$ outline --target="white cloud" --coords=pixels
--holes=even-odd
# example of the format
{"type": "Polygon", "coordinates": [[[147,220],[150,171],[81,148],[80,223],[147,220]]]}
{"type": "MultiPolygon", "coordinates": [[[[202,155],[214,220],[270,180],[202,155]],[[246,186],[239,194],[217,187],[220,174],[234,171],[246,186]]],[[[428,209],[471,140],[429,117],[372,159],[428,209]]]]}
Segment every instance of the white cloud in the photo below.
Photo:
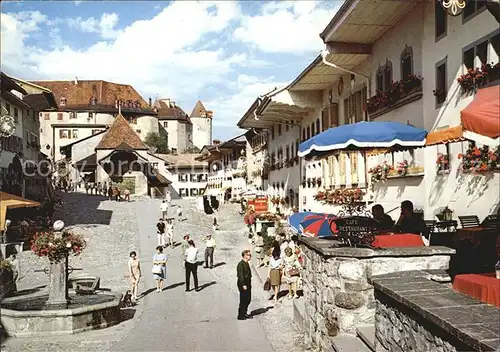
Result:
{"type": "Polygon", "coordinates": [[[121,31],[114,29],[118,23],[119,18],[116,13],[104,13],[99,20],[93,17],[90,17],[86,19],[82,19],[81,17],[73,18],[68,18],[67,23],[70,28],[78,30],[82,32],[89,33],[99,33],[103,39],[113,39],[117,37],[121,32],[121,31]]]}
{"type": "Polygon", "coordinates": [[[263,51],[276,53],[280,52],[297,53],[320,51],[323,46],[319,34],[333,16],[335,12],[333,5],[338,6],[338,2],[319,3],[314,1],[285,1],[283,2],[274,2],[268,3],[263,6],[259,15],[251,17],[245,17],[242,21],[241,25],[234,32],[234,37],[242,42],[251,44],[263,51]]]}

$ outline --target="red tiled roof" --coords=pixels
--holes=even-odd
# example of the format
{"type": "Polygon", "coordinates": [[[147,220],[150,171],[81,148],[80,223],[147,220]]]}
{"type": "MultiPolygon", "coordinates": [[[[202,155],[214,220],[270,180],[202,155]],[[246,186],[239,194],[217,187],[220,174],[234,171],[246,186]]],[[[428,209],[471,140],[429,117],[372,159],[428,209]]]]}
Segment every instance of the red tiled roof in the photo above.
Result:
{"type": "Polygon", "coordinates": [[[77,106],[89,106],[92,98],[96,98],[96,104],[100,105],[115,106],[116,100],[138,102],[142,108],[147,108],[148,104],[131,85],[121,84],[99,80],[77,80],[76,85],[74,81],[32,81],[30,82],[51,90],[55,97],[57,102],[62,98],[66,98],[66,107],[77,106]]]}
{"type": "Polygon", "coordinates": [[[155,106],[158,110],[158,119],[161,120],[180,120],[184,121],[189,122],[189,118],[185,112],[179,106],[171,107],[165,102],[160,100],[155,103],[155,106]]]}
{"type": "Polygon", "coordinates": [[[203,104],[200,100],[198,100],[194,107],[192,113],[191,111],[190,117],[207,117],[211,118],[214,112],[206,110],[203,104]]]}
{"type": "Polygon", "coordinates": [[[139,136],[133,129],[129,124],[125,118],[120,114],[115,119],[113,123],[103,137],[99,143],[96,147],[96,149],[117,149],[124,150],[126,145],[133,149],[148,150],[148,148],[141,140],[139,136]]]}

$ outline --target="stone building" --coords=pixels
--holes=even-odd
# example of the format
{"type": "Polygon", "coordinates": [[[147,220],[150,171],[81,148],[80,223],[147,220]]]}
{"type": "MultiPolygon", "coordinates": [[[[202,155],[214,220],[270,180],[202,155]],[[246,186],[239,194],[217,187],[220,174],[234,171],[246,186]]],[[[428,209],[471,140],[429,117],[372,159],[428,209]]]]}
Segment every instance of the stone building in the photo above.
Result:
{"type": "Polygon", "coordinates": [[[14,124],[14,133],[9,137],[1,137],[0,156],[0,187],[3,191],[20,196],[39,201],[47,198],[47,179],[48,171],[42,174],[37,168],[40,161],[44,160],[45,156],[42,152],[40,142],[40,128],[38,116],[41,109],[55,109],[57,106],[51,93],[37,94],[31,94],[20,86],[15,80],[1,72],[1,92],[0,101],[1,111],[0,116],[12,116],[14,124]]]}
{"type": "Polygon", "coordinates": [[[189,117],[192,124],[192,145],[200,150],[206,145],[210,145],[212,141],[212,126],[213,112],[206,110],[202,102],[198,100],[189,117]]]}
{"type": "Polygon", "coordinates": [[[120,106],[122,115],[130,124],[143,141],[149,132],[159,132],[157,114],[151,106],[151,102],[146,102],[132,86],[100,80],[78,80],[76,77],[74,81],[27,81],[16,79],[20,86],[31,93],[53,93],[57,103],[57,110],[42,110],[40,117],[40,143],[45,151],[49,153],[55,163],[63,158],[59,149],[63,146],[101,131],[112,124],[117,115],[120,106]]]}
{"type": "Polygon", "coordinates": [[[169,99],[160,99],[155,101],[154,107],[158,113],[158,116],[160,136],[167,139],[168,147],[171,153],[175,154],[179,153],[183,153],[193,147],[193,126],[188,115],[173,101],[169,99]]]}

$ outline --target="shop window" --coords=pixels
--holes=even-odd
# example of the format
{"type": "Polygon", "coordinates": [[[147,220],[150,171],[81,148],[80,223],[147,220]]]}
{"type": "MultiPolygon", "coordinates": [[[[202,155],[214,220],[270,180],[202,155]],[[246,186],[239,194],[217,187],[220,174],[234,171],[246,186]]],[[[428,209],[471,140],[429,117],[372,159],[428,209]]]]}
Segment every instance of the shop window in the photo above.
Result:
{"type": "Polygon", "coordinates": [[[401,56],[401,79],[405,79],[412,75],[413,73],[413,54],[412,47],[410,47],[406,46],[404,50],[402,51],[401,56]]]}
{"type": "Polygon", "coordinates": [[[447,32],[447,12],[442,6],[440,1],[436,1],[435,4],[435,35],[436,41],[446,36],[447,32]]]}
{"type": "Polygon", "coordinates": [[[282,133],[282,124],[278,124],[278,135],[279,137],[282,133]]]}

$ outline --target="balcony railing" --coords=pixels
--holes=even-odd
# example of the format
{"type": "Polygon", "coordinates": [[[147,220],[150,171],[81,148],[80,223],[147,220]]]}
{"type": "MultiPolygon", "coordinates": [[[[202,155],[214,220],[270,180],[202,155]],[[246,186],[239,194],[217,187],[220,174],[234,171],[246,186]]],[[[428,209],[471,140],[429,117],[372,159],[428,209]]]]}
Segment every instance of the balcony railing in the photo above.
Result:
{"type": "Polygon", "coordinates": [[[373,96],[369,98],[367,105],[368,113],[371,119],[375,118],[397,108],[421,98],[423,94],[422,89],[422,77],[416,75],[412,75],[407,78],[399,81],[393,82],[390,88],[385,91],[379,91],[373,96]]]}
{"type": "Polygon", "coordinates": [[[253,153],[256,153],[262,150],[262,149],[266,148],[268,141],[268,133],[267,131],[263,131],[253,137],[250,143],[252,150],[253,153]]]}

